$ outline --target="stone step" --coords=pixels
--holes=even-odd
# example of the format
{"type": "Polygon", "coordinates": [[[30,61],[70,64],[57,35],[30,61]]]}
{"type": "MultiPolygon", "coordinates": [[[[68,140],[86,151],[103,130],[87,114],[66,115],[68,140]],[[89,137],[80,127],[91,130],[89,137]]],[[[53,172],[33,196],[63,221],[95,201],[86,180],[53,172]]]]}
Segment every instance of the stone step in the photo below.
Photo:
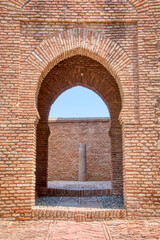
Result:
{"type": "Polygon", "coordinates": [[[98,209],[92,208],[94,209],[88,208],[82,208],[62,207],[48,207],[40,206],[36,206],[32,208],[32,220],[66,220],[79,222],[98,221],[108,220],[117,219],[126,219],[126,209],[98,209]]]}
{"type": "Polygon", "coordinates": [[[72,196],[76,197],[89,196],[99,196],[112,195],[112,189],[92,189],[86,190],[88,189],[83,190],[82,188],[82,190],[78,189],[79,190],[67,189],[53,189],[49,188],[48,190],[47,188],[47,192],[46,195],[49,196],[67,196],[74,197],[72,196]]]}

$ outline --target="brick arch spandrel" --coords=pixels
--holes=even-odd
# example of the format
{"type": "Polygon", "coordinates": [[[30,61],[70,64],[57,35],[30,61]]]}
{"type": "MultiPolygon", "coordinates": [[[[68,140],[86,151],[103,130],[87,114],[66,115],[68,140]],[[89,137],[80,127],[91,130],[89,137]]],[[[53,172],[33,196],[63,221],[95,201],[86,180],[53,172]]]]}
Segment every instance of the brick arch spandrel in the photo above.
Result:
{"type": "MultiPolygon", "coordinates": [[[[84,55],[89,57],[101,63],[112,75],[116,80],[118,84],[120,90],[122,101],[123,108],[121,114],[121,120],[123,116],[123,111],[127,102],[128,97],[126,96],[128,87],[134,91],[134,84],[132,77],[132,73],[133,69],[131,60],[123,48],[113,41],[98,32],[86,29],[76,28],[64,31],[50,39],[43,41],[32,53],[26,60],[26,66],[30,65],[37,75],[36,79],[37,82],[34,81],[34,86],[38,87],[35,89],[36,95],[36,107],[37,105],[37,98],[41,83],[49,71],[59,62],[71,56],[78,54],[84,55]]],[[[133,93],[133,98],[130,102],[130,108],[134,109],[134,92],[133,93]]],[[[131,122],[131,116],[127,119],[131,122]]]]}
{"type": "MultiPolygon", "coordinates": [[[[148,9],[148,0],[126,0],[126,2],[127,2],[133,6],[135,10],[139,13],[146,12],[148,9]]],[[[10,1],[13,5],[14,3],[14,6],[21,9],[25,8],[28,4],[32,3],[32,0],[31,1],[25,0],[9,0],[9,3],[10,1]]]]}
{"type": "Polygon", "coordinates": [[[149,11],[148,10],[148,0],[128,0],[128,1],[136,10],[139,14],[142,13],[149,11]]]}

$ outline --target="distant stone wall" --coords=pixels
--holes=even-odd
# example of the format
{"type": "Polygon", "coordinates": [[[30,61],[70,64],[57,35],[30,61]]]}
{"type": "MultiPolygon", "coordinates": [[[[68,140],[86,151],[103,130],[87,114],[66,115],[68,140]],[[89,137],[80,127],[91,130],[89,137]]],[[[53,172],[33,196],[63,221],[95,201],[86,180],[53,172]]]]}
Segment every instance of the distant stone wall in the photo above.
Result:
{"type": "Polygon", "coordinates": [[[88,119],[50,119],[49,124],[50,132],[48,158],[49,156],[48,165],[48,180],[78,180],[79,158],[79,143],[86,144],[87,174],[87,181],[98,181],[111,180],[111,149],[110,138],[108,133],[110,126],[110,120],[106,118],[102,118],[98,119],[94,118],[88,119]]]}

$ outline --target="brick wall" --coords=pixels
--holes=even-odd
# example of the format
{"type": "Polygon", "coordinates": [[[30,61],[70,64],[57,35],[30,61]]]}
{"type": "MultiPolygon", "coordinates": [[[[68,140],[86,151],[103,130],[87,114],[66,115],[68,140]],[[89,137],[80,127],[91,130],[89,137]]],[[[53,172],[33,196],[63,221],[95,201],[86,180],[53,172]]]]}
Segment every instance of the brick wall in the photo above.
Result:
{"type": "Polygon", "coordinates": [[[160,145],[160,122],[159,118],[160,110],[160,81],[159,58],[160,52],[159,1],[153,0],[136,0],[104,1],[100,0],[68,1],[62,0],[58,1],[16,0],[1,0],[0,5],[0,57],[0,95],[1,99],[0,112],[0,155],[1,181],[0,216],[4,218],[22,220],[30,219],[35,199],[35,189],[42,187],[45,191],[47,179],[47,168],[48,126],[47,119],[51,103],[64,91],[74,85],[83,85],[98,93],[108,105],[111,118],[111,135],[112,165],[113,170],[112,183],[115,194],[120,188],[124,196],[128,217],[145,218],[160,216],[160,203],[159,199],[160,189],[159,167],[160,145]],[[75,60],[76,65],[70,73],[70,58],[74,61],[78,54],[86,62],[91,63],[98,68],[89,68],[89,64],[83,68],[83,63],[75,60]],[[68,65],[66,70],[60,67],[64,64],[68,65]],[[123,158],[118,158],[123,151],[123,158]],[[50,73],[53,77],[46,76],[50,73]],[[122,179],[122,168],[123,170],[123,182],[122,179]]]}
{"type": "Polygon", "coordinates": [[[87,176],[86,174],[87,181],[111,181],[111,147],[109,133],[110,123],[109,119],[96,119],[89,119],[49,119],[49,126],[50,132],[48,148],[48,180],[69,180],[76,181],[78,180],[79,158],[79,143],[86,144],[86,156],[87,162],[86,166],[87,172],[87,176]]]}

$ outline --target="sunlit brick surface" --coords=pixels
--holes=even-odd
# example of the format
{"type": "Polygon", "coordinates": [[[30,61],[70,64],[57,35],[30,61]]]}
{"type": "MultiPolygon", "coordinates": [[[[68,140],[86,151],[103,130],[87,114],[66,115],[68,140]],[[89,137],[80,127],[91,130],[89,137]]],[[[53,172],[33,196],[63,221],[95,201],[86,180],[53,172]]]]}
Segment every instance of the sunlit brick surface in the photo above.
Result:
{"type": "MultiPolygon", "coordinates": [[[[48,0],[44,1],[30,0],[1,0],[0,5],[0,90],[1,101],[0,110],[0,157],[1,179],[0,214],[2,218],[14,220],[19,219],[27,220],[31,219],[32,208],[35,203],[35,189],[46,191],[47,184],[48,142],[49,131],[48,126],[48,115],[51,103],[65,90],[74,85],[84,85],[96,92],[106,101],[111,113],[111,128],[110,132],[112,156],[112,178],[113,193],[123,192],[128,217],[137,218],[151,218],[160,216],[160,174],[159,170],[160,158],[160,91],[159,60],[160,52],[159,33],[159,2],[155,0],[136,0],[104,1],[100,0],[86,1],[54,1],[48,0]]],[[[142,236],[134,230],[135,236],[140,239],[150,230],[150,224],[143,228],[142,236]]],[[[116,232],[119,228],[119,224],[112,236],[117,240],[116,232]]],[[[158,239],[157,235],[153,235],[153,238],[158,239]]],[[[121,239],[126,238],[121,235],[121,239]]],[[[152,231],[157,234],[156,230],[152,231]]]]}

